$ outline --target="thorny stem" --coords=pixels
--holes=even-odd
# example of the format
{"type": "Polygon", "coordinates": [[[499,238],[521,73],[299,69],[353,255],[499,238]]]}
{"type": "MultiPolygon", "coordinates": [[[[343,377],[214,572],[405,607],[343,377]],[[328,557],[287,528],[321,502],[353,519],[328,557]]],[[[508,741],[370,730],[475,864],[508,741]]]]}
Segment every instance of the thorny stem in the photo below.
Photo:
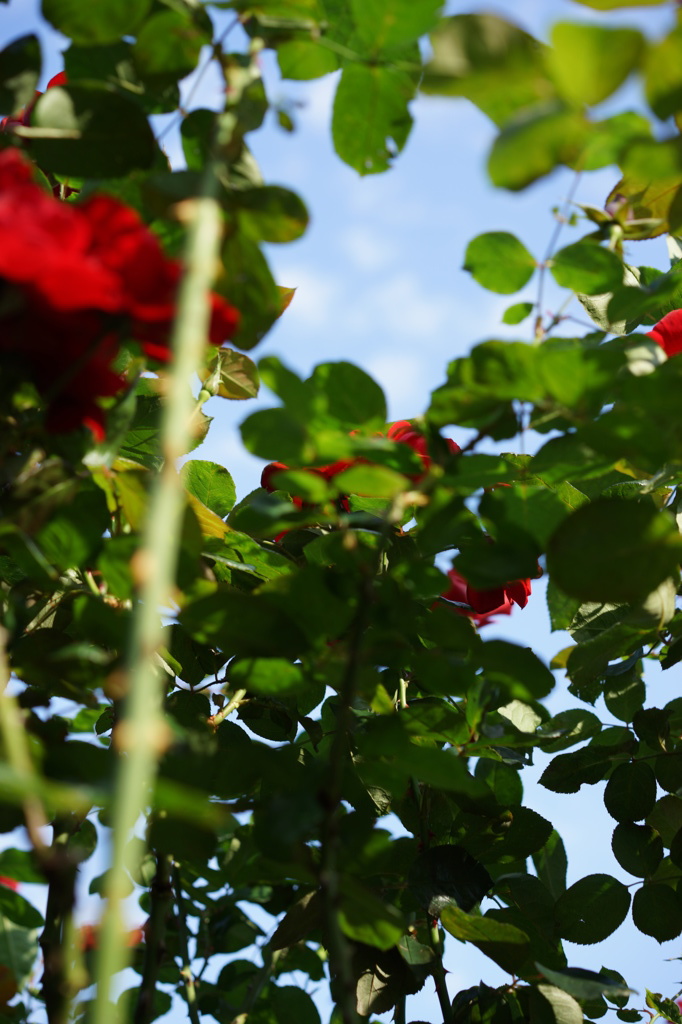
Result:
{"type": "Polygon", "coordinates": [[[107,901],[102,924],[96,974],[97,988],[92,1024],[109,1024],[111,1017],[110,992],[112,977],[126,966],[127,955],[123,906],[128,884],[125,853],[130,833],[145,807],[156,775],[157,761],[166,744],[166,728],[162,713],[164,681],[159,673],[156,654],[162,643],[162,624],[160,609],[171,606],[185,500],[176,464],[190,442],[190,423],[195,403],[188,384],[202,360],[210,317],[209,293],[218,259],[220,235],[220,209],[211,195],[215,184],[211,167],[205,177],[204,197],[193,201],[186,250],[186,272],[182,280],[172,338],[173,353],[161,431],[161,446],[164,462],[150,497],[143,542],[136,565],[140,582],[139,598],[128,656],[128,690],[123,720],[115,730],[114,741],[120,753],[112,812],[112,860],[105,891],[107,901]]]}
{"type": "Polygon", "coordinates": [[[325,817],[322,829],[319,878],[331,975],[336,977],[338,989],[338,1007],[344,1024],[358,1024],[355,984],[352,968],[350,947],[341,929],[338,915],[341,897],[339,882],[338,857],[340,840],[339,831],[339,812],[342,796],[343,775],[348,751],[348,738],[352,724],[351,707],[359,664],[360,651],[371,595],[371,581],[365,578],[360,594],[358,605],[351,628],[346,667],[340,687],[336,727],[331,747],[328,780],[323,796],[325,807],[325,817]]]}
{"type": "Polygon", "coordinates": [[[181,976],[183,980],[189,1016],[192,1024],[199,1024],[200,1020],[197,1002],[195,979],[192,970],[189,948],[189,937],[186,918],[185,903],[182,893],[181,877],[178,864],[173,865],[173,883],[176,903],[179,949],[182,960],[181,976]]]}
{"type": "Polygon", "coordinates": [[[151,901],[149,917],[145,937],[145,954],[141,981],[133,1019],[135,1024],[146,1024],[154,1018],[154,999],[160,965],[166,950],[165,937],[168,917],[172,906],[172,891],[170,875],[172,859],[169,855],[157,853],[156,859],[157,867],[155,876],[151,883],[150,890],[151,901]]]}

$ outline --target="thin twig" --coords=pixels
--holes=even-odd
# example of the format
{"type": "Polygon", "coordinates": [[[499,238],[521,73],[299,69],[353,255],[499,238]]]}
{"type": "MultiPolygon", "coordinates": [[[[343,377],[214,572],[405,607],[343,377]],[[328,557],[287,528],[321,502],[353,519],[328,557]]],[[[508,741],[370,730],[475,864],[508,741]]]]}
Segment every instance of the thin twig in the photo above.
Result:
{"type": "MultiPolygon", "coordinates": [[[[535,324],[535,341],[541,341],[545,333],[542,323],[542,307],[544,292],[544,284],[549,262],[554,253],[560,235],[566,222],[566,215],[563,211],[557,218],[557,222],[550,238],[544,258],[539,267],[539,274],[538,291],[535,306],[536,311],[535,324]]],[[[572,203],[581,178],[581,171],[576,171],[567,196],[564,203],[564,211],[567,211],[572,203]]]]}

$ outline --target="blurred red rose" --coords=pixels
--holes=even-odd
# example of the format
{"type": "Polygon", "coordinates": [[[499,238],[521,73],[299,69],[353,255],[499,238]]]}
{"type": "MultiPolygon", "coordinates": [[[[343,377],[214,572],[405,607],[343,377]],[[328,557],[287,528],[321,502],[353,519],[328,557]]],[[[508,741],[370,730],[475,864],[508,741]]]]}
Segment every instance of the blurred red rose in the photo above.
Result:
{"type": "Polygon", "coordinates": [[[14,891],[17,891],[19,887],[18,881],[12,878],[4,876],[0,876],[0,884],[14,891]]]}
{"type": "MultiPolygon", "coordinates": [[[[423,433],[416,428],[410,420],[400,420],[390,425],[386,435],[389,439],[403,443],[407,445],[420,456],[424,467],[424,474],[428,471],[432,461],[428,451],[427,440],[423,433]]],[[[451,454],[457,454],[462,450],[452,439],[445,439],[449,450],[451,454]]],[[[419,480],[423,474],[412,477],[412,479],[419,480]]]]}
{"type": "Polygon", "coordinates": [[[472,618],[478,626],[486,625],[495,615],[510,614],[514,604],[524,609],[531,593],[531,580],[527,579],[507,583],[499,587],[487,589],[475,589],[454,567],[447,574],[451,585],[441,596],[447,601],[458,602],[454,609],[457,613],[472,618]],[[459,607],[464,604],[469,607],[459,607]]]}
{"type": "MultiPolygon", "coordinates": [[[[103,437],[104,415],[97,398],[115,395],[125,388],[127,382],[111,369],[122,340],[136,340],[148,358],[167,363],[171,354],[169,343],[181,264],[166,257],[158,240],[134,211],[111,197],[99,194],[81,203],[64,204],[54,199],[33,181],[30,163],[15,148],[0,152],[0,282],[4,313],[0,315],[0,356],[7,354],[26,371],[47,404],[47,426],[59,432],[86,424],[99,440],[103,437]]],[[[219,296],[213,294],[209,341],[219,346],[235,331],[239,313],[219,296]]]]}
{"type": "MultiPolygon", "coordinates": [[[[429,468],[432,460],[428,454],[426,438],[409,420],[401,420],[390,425],[385,436],[391,440],[406,444],[419,455],[424,465],[425,473],[429,468]]],[[[321,475],[327,482],[345,470],[358,463],[367,463],[367,459],[342,460],[328,465],[308,468],[304,471],[321,475]]],[[[277,474],[292,468],[280,462],[274,462],[267,465],[263,470],[261,478],[261,486],[271,492],[277,490],[276,479],[277,474]]],[[[451,453],[457,453],[461,450],[453,440],[445,439],[451,453]]],[[[294,503],[301,507],[303,503],[299,498],[293,497],[294,503]]],[[[422,473],[410,478],[416,480],[421,479],[422,473]]]]}
{"type": "Polygon", "coordinates": [[[682,353],[682,310],[674,310],[663,317],[652,329],[647,335],[661,346],[669,357],[682,353]]]}

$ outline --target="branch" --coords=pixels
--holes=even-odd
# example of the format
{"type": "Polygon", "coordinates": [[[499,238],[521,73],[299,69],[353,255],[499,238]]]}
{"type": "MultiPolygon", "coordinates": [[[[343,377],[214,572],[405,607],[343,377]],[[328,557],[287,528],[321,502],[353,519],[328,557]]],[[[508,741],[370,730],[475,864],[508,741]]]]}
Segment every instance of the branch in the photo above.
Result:
{"type": "Polygon", "coordinates": [[[183,965],[180,973],[184,983],[189,1016],[192,1024],[200,1024],[199,1012],[197,1004],[195,980],[192,970],[189,949],[189,940],[184,901],[179,867],[175,863],[173,873],[173,880],[177,912],[178,936],[180,953],[183,965]]]}
{"type": "Polygon", "coordinates": [[[172,904],[172,890],[170,876],[172,858],[168,855],[157,853],[156,862],[157,866],[155,875],[150,886],[151,903],[149,917],[145,935],[145,951],[143,971],[134,1014],[134,1024],[146,1024],[154,1018],[154,999],[159,970],[166,948],[165,939],[167,920],[172,904]]]}
{"type": "Polygon", "coordinates": [[[69,934],[73,940],[72,915],[75,899],[75,886],[78,867],[77,862],[67,849],[69,839],[80,828],[81,820],[74,815],[61,815],[53,824],[53,842],[50,850],[44,850],[40,857],[42,869],[48,883],[48,893],[44,928],[39,941],[43,956],[42,994],[49,1024],[66,1024],[70,1017],[70,1002],[78,987],[71,984],[69,965],[71,951],[66,940],[69,934]]]}

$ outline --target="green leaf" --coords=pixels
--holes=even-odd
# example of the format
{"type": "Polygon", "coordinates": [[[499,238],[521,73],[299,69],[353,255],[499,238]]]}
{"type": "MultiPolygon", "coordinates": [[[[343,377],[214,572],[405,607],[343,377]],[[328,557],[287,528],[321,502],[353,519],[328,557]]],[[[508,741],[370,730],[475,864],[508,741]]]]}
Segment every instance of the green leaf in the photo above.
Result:
{"type": "Polygon", "coordinates": [[[5,917],[0,917],[0,964],[9,969],[19,991],[23,989],[35,968],[36,960],[39,950],[35,931],[17,925],[5,917]]]}
{"type": "Polygon", "coordinates": [[[682,899],[676,889],[666,884],[648,882],[635,892],[632,910],[633,921],[638,930],[655,938],[660,942],[667,941],[677,937],[682,931],[682,899]]]}
{"type": "Polygon", "coordinates": [[[549,542],[547,553],[547,567],[561,589],[570,595],[586,601],[631,602],[641,600],[656,589],[666,578],[676,575],[682,551],[682,538],[673,520],[667,513],[658,511],[653,502],[610,498],[600,498],[580,508],[560,525],[549,542]]]}
{"type": "Polygon", "coordinates": [[[151,16],[144,24],[132,49],[132,56],[136,70],[140,77],[153,83],[156,87],[176,82],[190,74],[197,65],[202,47],[210,43],[210,36],[186,10],[164,10],[151,16]]]}
{"type": "Polygon", "coordinates": [[[634,716],[642,707],[646,698],[646,687],[639,669],[636,664],[630,671],[618,676],[609,677],[603,692],[604,701],[607,708],[615,717],[625,722],[631,722],[634,716]]]}
{"type": "Polygon", "coordinates": [[[69,176],[114,178],[123,176],[138,168],[146,169],[152,166],[156,149],[153,135],[146,116],[137,103],[103,85],[92,83],[51,88],[38,99],[31,121],[31,127],[25,130],[31,138],[32,154],[41,166],[54,173],[69,176]]]}
{"type": "Polygon", "coordinates": [[[647,825],[637,825],[632,822],[623,822],[614,829],[612,840],[612,847],[614,855],[621,866],[631,874],[640,877],[651,877],[663,860],[663,845],[659,832],[647,825]]]}
{"type": "Polygon", "coordinates": [[[309,221],[307,208],[299,196],[291,190],[273,185],[235,191],[232,200],[239,217],[240,225],[247,235],[257,240],[273,243],[284,243],[293,241],[301,237],[305,231],[309,221]]]}
{"type": "Polygon", "coordinates": [[[236,491],[234,483],[228,471],[223,467],[215,463],[201,460],[189,460],[183,467],[181,473],[183,483],[187,490],[219,517],[224,518],[234,506],[236,498],[236,491]]]}
{"type": "Polygon", "coordinates": [[[513,925],[497,921],[490,917],[470,915],[455,905],[451,904],[443,908],[441,919],[444,928],[458,940],[471,942],[506,971],[514,972],[526,959],[529,943],[528,935],[513,925]]]}
{"type": "Polygon", "coordinates": [[[533,311],[534,304],[530,302],[522,302],[510,306],[504,313],[502,317],[502,322],[509,325],[515,325],[522,322],[533,311]]]}
{"type": "Polygon", "coordinates": [[[37,35],[29,34],[12,41],[0,51],[0,111],[9,114],[17,114],[33,100],[42,65],[40,43],[37,35]]]}
{"type": "Polygon", "coordinates": [[[516,191],[523,189],[561,164],[571,166],[576,163],[589,136],[589,126],[581,114],[553,104],[538,110],[532,110],[507,124],[494,142],[488,161],[488,172],[493,185],[516,191]]]}
{"type": "Polygon", "coordinates": [[[414,42],[429,31],[435,23],[443,0],[350,0],[350,7],[354,18],[358,40],[363,48],[368,54],[373,55],[414,42]]]}
{"type": "Polygon", "coordinates": [[[258,659],[236,660],[231,663],[229,670],[229,679],[235,688],[245,688],[260,696],[279,696],[298,692],[305,687],[306,682],[299,666],[283,659],[273,658],[256,658],[258,659]]]}
{"type": "Polygon", "coordinates": [[[260,410],[250,415],[242,424],[240,428],[243,442],[247,450],[252,454],[271,461],[281,461],[295,464],[301,460],[307,437],[304,429],[288,410],[281,408],[260,410]]]}
{"type": "Polygon", "coordinates": [[[453,901],[465,911],[470,911],[478,904],[492,887],[493,881],[485,868],[459,845],[442,845],[432,847],[421,853],[411,867],[408,878],[408,885],[417,902],[433,917],[439,916],[441,910],[453,901]]]}
{"type": "Polygon", "coordinates": [[[519,290],[530,280],[537,266],[536,262],[531,254],[519,239],[507,232],[496,231],[484,233],[474,238],[467,247],[463,269],[469,272],[479,284],[491,291],[504,294],[510,294],[519,290]]]}
{"type": "Polygon", "coordinates": [[[564,845],[560,835],[553,830],[544,846],[532,855],[533,862],[538,876],[555,900],[566,891],[567,858],[564,845]]]}
{"type": "MultiPolygon", "coordinates": [[[[582,1024],[584,1017],[579,1003],[569,994],[565,991],[552,985],[538,984],[531,992],[531,1007],[535,1006],[539,1011],[537,1019],[543,1021],[547,1019],[546,1015],[547,1011],[545,1004],[549,1004],[552,1024],[582,1024]]],[[[535,1012],[531,1019],[535,1020],[535,1012]]]]}
{"type": "Polygon", "coordinates": [[[339,59],[336,54],[325,46],[311,39],[297,39],[283,42],[277,47],[277,59],[282,78],[293,80],[309,80],[318,78],[335,71],[339,68],[339,59]]]}
{"type": "Polygon", "coordinates": [[[385,903],[369,889],[352,879],[344,876],[341,881],[338,914],[339,924],[344,934],[349,938],[383,950],[389,949],[399,941],[405,931],[405,922],[402,916],[394,906],[385,903]]]}
{"type": "Polygon", "coordinates": [[[678,113],[682,105],[682,27],[676,26],[669,34],[659,41],[650,42],[644,62],[644,84],[647,101],[658,117],[665,120],[678,113]]]}
{"type": "Polygon", "coordinates": [[[51,23],[55,29],[81,45],[99,45],[113,42],[126,35],[134,34],[137,27],[144,20],[152,5],[152,0],[101,0],[86,7],[78,0],[42,0],[42,13],[45,19],[51,23]]]}
{"type": "MultiPolygon", "coordinates": [[[[617,164],[628,146],[639,140],[651,138],[651,127],[649,121],[640,114],[630,111],[626,111],[607,118],[594,125],[593,132],[585,145],[581,159],[585,170],[595,170],[612,165],[617,164]]],[[[606,211],[598,210],[593,216],[599,221],[603,218],[610,219],[606,211]]],[[[588,214],[592,212],[584,208],[588,214]]]]}
{"type": "Polygon", "coordinates": [[[602,995],[609,997],[627,997],[634,992],[616,978],[610,977],[604,972],[600,973],[580,968],[568,968],[563,971],[551,970],[538,963],[538,970],[554,985],[579,1000],[590,1000],[602,995]]]}
{"type": "Polygon", "coordinates": [[[601,26],[561,22],[553,26],[551,34],[552,47],[549,52],[549,65],[560,94],[571,103],[578,106],[598,104],[612,94],[637,67],[644,45],[644,39],[637,30],[624,28],[607,28],[601,26]]]}
{"type": "Polygon", "coordinates": [[[180,620],[192,637],[200,643],[219,646],[226,655],[240,655],[244,657],[296,657],[306,645],[301,632],[289,616],[266,600],[252,594],[245,594],[225,585],[218,585],[215,593],[198,599],[186,605],[180,616],[180,620]]]}
{"type": "Polygon", "coordinates": [[[544,66],[543,48],[536,39],[512,23],[494,14],[476,13],[457,15],[442,19],[431,36],[432,57],[426,66],[421,90],[429,94],[465,97],[472,101],[499,126],[504,125],[516,112],[552,98],[555,91],[544,66]]]}
{"type": "Polygon", "coordinates": [[[523,647],[501,640],[492,640],[485,643],[479,648],[478,657],[487,679],[506,687],[510,697],[521,700],[545,698],[554,689],[555,681],[553,674],[529,647],[523,647]]]}
{"type": "Polygon", "coordinates": [[[38,910],[21,895],[4,885],[0,885],[0,916],[23,928],[30,929],[38,929],[44,925],[44,919],[38,910]]]}
{"type": "Polygon", "coordinates": [[[281,313],[282,309],[280,294],[266,259],[257,243],[243,230],[229,231],[223,244],[222,257],[224,275],[217,281],[216,290],[239,310],[240,316],[239,326],[232,340],[237,347],[249,350],[257,345],[281,313]]]}
{"type": "Polygon", "coordinates": [[[380,386],[363,370],[351,363],[341,361],[320,364],[316,366],[309,380],[311,385],[325,397],[327,414],[334,418],[339,428],[351,430],[361,426],[370,428],[384,424],[386,420],[386,399],[380,386]]]}
{"type": "Polygon", "coordinates": [[[259,377],[257,367],[250,358],[229,348],[222,347],[211,352],[206,365],[199,374],[205,388],[215,395],[232,400],[244,400],[258,396],[259,390],[259,377]]]}
{"type": "Polygon", "coordinates": [[[542,725],[538,731],[538,737],[549,736],[549,741],[545,740],[542,744],[542,748],[549,753],[556,753],[579,742],[590,738],[601,730],[601,722],[593,713],[583,709],[573,709],[560,712],[542,725]]]}
{"type": "Polygon", "coordinates": [[[602,941],[614,932],[626,917],[630,904],[630,894],[627,887],[609,875],[603,874],[593,874],[581,879],[567,889],[557,902],[556,907],[557,928],[562,938],[580,944],[591,944],[602,941]]]}
{"type": "Polygon", "coordinates": [[[316,1006],[311,996],[301,988],[293,985],[274,985],[269,987],[269,993],[268,998],[271,1003],[275,1021],[295,1021],[299,1024],[320,1024],[320,1016],[316,1006]]]}
{"type": "Polygon", "coordinates": [[[552,274],[559,285],[587,295],[594,295],[611,291],[620,286],[623,278],[623,263],[614,253],[592,241],[583,240],[565,247],[554,254],[550,267],[552,274]]]}
{"type": "Polygon", "coordinates": [[[390,500],[408,488],[410,482],[403,475],[383,466],[355,465],[339,474],[334,479],[334,484],[340,494],[354,494],[390,500]]]}
{"type": "Polygon", "coordinates": [[[610,777],[604,792],[604,803],[609,814],[619,822],[631,822],[646,818],[653,808],[656,800],[656,780],[653,768],[645,761],[632,761],[617,766],[610,777]]]}
{"type": "Polygon", "coordinates": [[[550,763],[544,771],[539,781],[544,786],[551,791],[559,793],[577,793],[583,784],[595,784],[603,779],[611,766],[611,759],[608,751],[604,751],[597,747],[587,747],[580,750],[565,754],[557,755],[550,763]]]}
{"type": "Polygon", "coordinates": [[[36,867],[32,854],[27,851],[10,848],[0,852],[0,875],[14,879],[20,882],[25,882],[39,885],[44,884],[44,876],[36,867]]]}
{"type": "MultiPolygon", "coordinates": [[[[410,936],[405,936],[398,947],[383,951],[365,945],[355,944],[352,949],[351,969],[356,980],[355,993],[357,1012],[365,1019],[372,1013],[383,1013],[393,1008],[400,999],[404,999],[406,995],[415,993],[424,985],[424,972],[412,969],[401,955],[401,946],[408,943],[413,946],[420,945],[410,936]]],[[[421,949],[430,949],[422,945],[421,949]]]]}
{"type": "Polygon", "coordinates": [[[669,848],[682,826],[682,799],[672,794],[666,794],[657,801],[653,809],[648,816],[646,822],[660,833],[664,845],[669,848]]]}
{"type": "Polygon", "coordinates": [[[332,123],[332,135],[336,153],[361,175],[383,172],[389,168],[393,159],[402,151],[411,130],[412,119],[407,106],[416,91],[411,77],[403,71],[383,66],[370,66],[354,63],[344,68],[334,99],[332,123]]]}

